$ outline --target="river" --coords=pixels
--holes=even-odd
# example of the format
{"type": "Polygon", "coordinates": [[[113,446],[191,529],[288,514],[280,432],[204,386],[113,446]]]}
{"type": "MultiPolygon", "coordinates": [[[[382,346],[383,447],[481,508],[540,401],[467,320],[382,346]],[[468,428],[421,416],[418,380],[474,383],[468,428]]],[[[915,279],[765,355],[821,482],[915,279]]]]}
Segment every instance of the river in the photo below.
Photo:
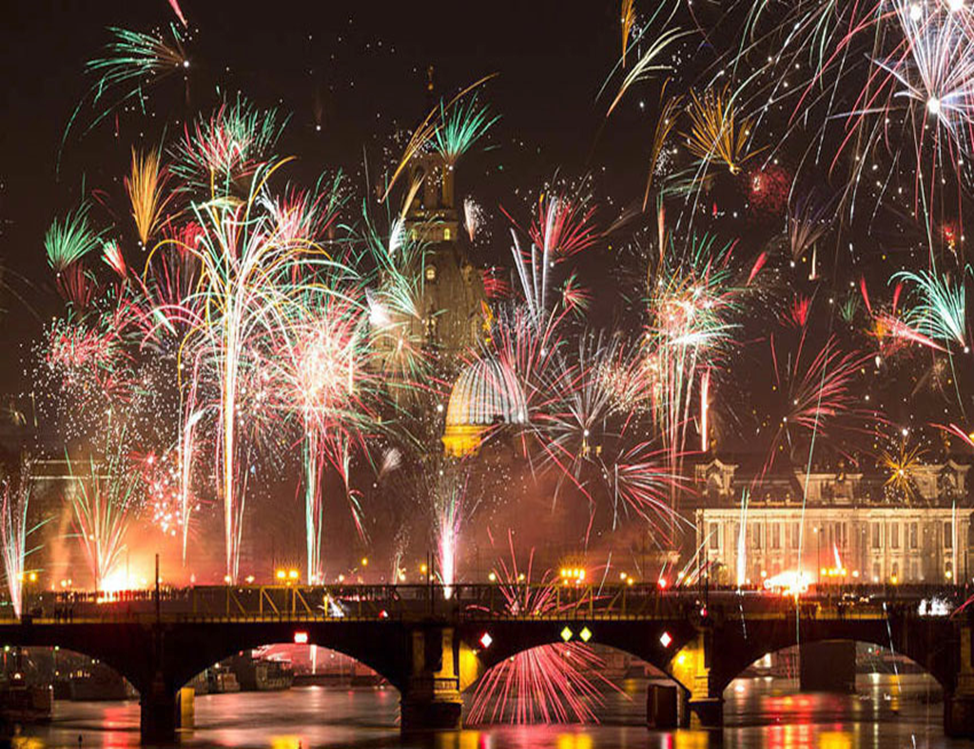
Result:
{"type": "MultiPolygon", "coordinates": [[[[929,679],[919,676],[902,676],[897,683],[891,676],[859,676],[857,695],[798,694],[794,681],[766,678],[736,680],[725,693],[725,726],[722,731],[682,730],[670,732],[648,731],[642,724],[645,708],[645,682],[627,681],[622,686],[631,696],[611,694],[599,711],[603,723],[593,726],[486,726],[417,739],[402,740],[397,729],[398,693],[393,689],[345,689],[306,687],[278,693],[245,693],[201,696],[196,701],[196,729],[180,733],[182,747],[262,747],[268,749],[356,748],[417,749],[692,749],[732,748],[887,749],[922,747],[970,747],[970,742],[944,739],[942,728],[942,704],[929,679]]],[[[137,702],[82,703],[58,701],[51,725],[30,727],[15,743],[22,749],[137,746],[139,710],[137,702]]]]}

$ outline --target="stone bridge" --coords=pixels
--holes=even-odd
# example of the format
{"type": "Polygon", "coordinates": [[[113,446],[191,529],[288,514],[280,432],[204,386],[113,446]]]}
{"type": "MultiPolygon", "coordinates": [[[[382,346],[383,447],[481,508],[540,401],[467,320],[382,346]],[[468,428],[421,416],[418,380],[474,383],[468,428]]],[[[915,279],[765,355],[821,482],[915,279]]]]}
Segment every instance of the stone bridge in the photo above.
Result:
{"type": "Polygon", "coordinates": [[[542,645],[572,640],[606,645],[637,656],[670,676],[680,686],[684,701],[704,726],[720,724],[724,688],[752,663],[768,653],[801,643],[844,639],[873,643],[910,657],[938,681],[945,692],[945,731],[950,735],[974,735],[974,670],[971,663],[971,619],[965,614],[947,616],[965,599],[962,589],[938,589],[939,604],[932,614],[928,603],[934,590],[860,589],[842,596],[783,597],[769,594],[723,590],[661,590],[656,586],[557,587],[544,590],[546,606],[526,612],[522,602],[536,600],[532,586],[460,585],[449,588],[422,586],[227,586],[113,594],[43,594],[28,602],[29,614],[19,620],[0,621],[0,643],[10,646],[57,646],[97,658],[117,670],[140,691],[142,738],[169,741],[178,727],[177,692],[199,672],[238,652],[272,643],[305,642],[341,652],[371,667],[400,691],[402,731],[459,728],[462,693],[489,668],[519,652],[542,645]]]}

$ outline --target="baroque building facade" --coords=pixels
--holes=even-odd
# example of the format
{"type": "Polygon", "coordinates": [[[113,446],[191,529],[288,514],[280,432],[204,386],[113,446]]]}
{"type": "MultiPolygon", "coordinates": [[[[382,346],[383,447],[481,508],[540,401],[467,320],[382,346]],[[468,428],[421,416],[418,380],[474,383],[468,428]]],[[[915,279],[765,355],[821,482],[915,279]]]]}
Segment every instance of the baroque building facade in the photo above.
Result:
{"type": "Polygon", "coordinates": [[[838,470],[818,472],[795,471],[767,476],[755,483],[752,476],[739,475],[737,465],[716,460],[695,466],[697,485],[703,488],[694,511],[696,547],[700,566],[710,570],[710,579],[720,584],[769,585],[783,573],[792,574],[801,569],[806,581],[813,584],[929,584],[970,582],[974,576],[974,559],[970,559],[972,515],[968,474],[971,466],[950,461],[913,467],[911,479],[915,492],[910,501],[891,499],[885,475],[838,470]]]}

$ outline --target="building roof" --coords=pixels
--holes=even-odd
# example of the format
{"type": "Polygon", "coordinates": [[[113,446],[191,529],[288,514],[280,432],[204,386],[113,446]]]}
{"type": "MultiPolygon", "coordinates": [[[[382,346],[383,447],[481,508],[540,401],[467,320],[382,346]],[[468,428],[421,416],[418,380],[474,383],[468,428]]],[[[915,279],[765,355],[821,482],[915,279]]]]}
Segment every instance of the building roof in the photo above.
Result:
{"type": "Polygon", "coordinates": [[[453,387],[449,401],[446,418],[446,426],[488,426],[499,422],[517,424],[527,423],[527,408],[523,392],[515,375],[509,366],[491,357],[472,362],[464,368],[453,387]]]}

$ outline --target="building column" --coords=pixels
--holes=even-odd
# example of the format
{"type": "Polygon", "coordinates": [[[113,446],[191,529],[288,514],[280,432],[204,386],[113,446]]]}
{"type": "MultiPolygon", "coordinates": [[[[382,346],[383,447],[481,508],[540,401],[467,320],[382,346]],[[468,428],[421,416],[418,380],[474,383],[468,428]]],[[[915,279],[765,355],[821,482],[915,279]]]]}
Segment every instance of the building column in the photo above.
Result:
{"type": "Polygon", "coordinates": [[[166,685],[165,680],[161,672],[157,672],[151,683],[147,688],[140,691],[140,706],[141,712],[140,729],[142,743],[167,743],[175,740],[177,724],[177,702],[175,693],[166,685]]]}
{"type": "Polygon", "coordinates": [[[974,738],[974,670],[971,659],[971,624],[963,624],[960,628],[960,638],[958,658],[959,670],[953,691],[944,694],[944,732],[946,736],[974,738]]]}
{"type": "Polygon", "coordinates": [[[402,694],[401,705],[401,729],[403,733],[423,731],[460,729],[461,725],[462,700],[459,689],[459,675],[454,650],[454,629],[447,627],[430,626],[418,627],[411,632],[411,671],[402,694]]]}

